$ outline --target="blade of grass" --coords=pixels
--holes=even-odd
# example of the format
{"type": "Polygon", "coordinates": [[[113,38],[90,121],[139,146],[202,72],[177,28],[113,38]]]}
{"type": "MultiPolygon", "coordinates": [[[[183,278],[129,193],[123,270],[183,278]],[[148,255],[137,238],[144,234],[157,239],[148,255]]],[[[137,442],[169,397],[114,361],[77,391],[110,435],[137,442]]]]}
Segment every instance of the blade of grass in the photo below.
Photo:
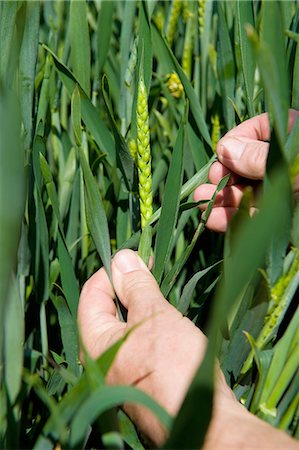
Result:
{"type": "MultiPolygon", "coordinates": [[[[0,172],[0,242],[1,252],[0,275],[0,364],[3,364],[3,346],[2,346],[4,335],[4,313],[7,301],[7,295],[11,274],[17,259],[17,252],[21,229],[22,218],[24,210],[25,177],[24,170],[24,156],[22,144],[20,139],[21,133],[21,124],[19,106],[16,98],[13,92],[4,91],[0,86],[0,153],[1,157],[0,172]]],[[[0,385],[2,375],[0,370],[0,385]]]]}
{"type": "Polygon", "coordinates": [[[76,1],[72,0],[70,3],[69,31],[70,41],[70,58],[73,69],[73,73],[78,80],[82,88],[89,98],[90,95],[90,81],[91,69],[90,42],[87,16],[86,1],[82,0],[76,1]]]}
{"type": "Polygon", "coordinates": [[[87,221],[90,232],[107,273],[112,280],[110,265],[111,263],[111,252],[109,232],[108,223],[99,190],[97,185],[82,149],[79,148],[79,157],[83,173],[85,190],[86,210],[87,221]]]}
{"type": "Polygon", "coordinates": [[[97,56],[98,54],[97,62],[98,66],[97,68],[99,75],[102,71],[110,48],[110,43],[112,34],[113,18],[114,10],[115,8],[114,1],[102,1],[100,12],[98,16],[97,29],[97,56]]]}
{"type": "MultiPolygon", "coordinates": [[[[215,162],[216,158],[214,155],[205,166],[201,169],[189,180],[183,185],[181,191],[180,196],[180,200],[184,200],[186,198],[193,192],[195,188],[201,184],[205,183],[208,179],[209,168],[210,168],[213,162],[215,162]]],[[[149,222],[149,224],[153,224],[155,221],[159,219],[161,212],[161,208],[158,208],[158,209],[153,215],[149,222]]]]}
{"type": "Polygon", "coordinates": [[[119,131],[116,124],[115,120],[113,116],[111,104],[108,97],[109,87],[108,80],[105,75],[102,80],[102,91],[105,104],[108,115],[113,132],[115,141],[116,149],[116,159],[119,167],[123,176],[125,185],[127,189],[131,192],[133,188],[134,168],[134,163],[124,138],[119,131]]]}
{"type": "Polygon", "coordinates": [[[69,307],[67,305],[63,297],[59,296],[52,298],[54,304],[57,310],[60,327],[61,337],[64,350],[65,354],[65,358],[68,365],[68,369],[77,376],[79,376],[78,355],[78,351],[77,332],[75,322],[73,317],[70,313],[69,307]]]}
{"type": "Polygon", "coordinates": [[[171,242],[178,215],[179,207],[179,194],[181,190],[183,175],[183,156],[185,136],[185,126],[186,116],[188,113],[186,108],[185,118],[179,130],[176,143],[174,147],[172,156],[165,185],[164,194],[162,202],[160,219],[159,219],[155,245],[154,258],[154,264],[152,272],[159,284],[160,284],[164,271],[167,266],[170,255],[171,242]]]}
{"type": "Polygon", "coordinates": [[[190,109],[196,124],[202,136],[209,146],[212,148],[211,140],[198,98],[191,84],[177,60],[175,56],[169,47],[165,39],[162,37],[160,32],[154,24],[152,30],[153,47],[157,57],[161,62],[162,60],[170,72],[174,70],[178,75],[184,87],[185,92],[190,104],[190,109]]]}
{"type": "Polygon", "coordinates": [[[169,430],[172,420],[168,413],[148,395],[142,391],[130,386],[103,386],[94,391],[90,397],[83,402],[73,420],[72,428],[73,432],[71,438],[71,445],[75,446],[83,437],[89,424],[92,424],[101,413],[124,403],[138,403],[150,409],[167,429],[169,430]]]}
{"type": "Polygon", "coordinates": [[[270,111],[273,116],[274,125],[279,143],[283,148],[287,135],[289,99],[289,92],[286,65],[286,53],[283,26],[281,18],[282,14],[281,5],[278,1],[273,3],[264,2],[262,7],[263,33],[260,40],[252,28],[248,25],[247,30],[248,36],[253,46],[253,50],[257,61],[270,111]]]}
{"type": "Polygon", "coordinates": [[[180,257],[175,263],[171,269],[164,278],[161,286],[161,290],[164,296],[167,297],[175,282],[179,274],[185,265],[198,239],[203,232],[205,228],[205,224],[211,212],[217,193],[223,189],[228,181],[230,175],[227,175],[221,180],[217,186],[215,191],[211,199],[208,204],[206,211],[202,215],[200,223],[197,227],[193,237],[190,243],[180,257]]]}
{"type": "Polygon", "coordinates": [[[205,269],[199,271],[192,276],[192,277],[185,285],[176,307],[183,315],[187,313],[189,307],[192,294],[194,291],[199,280],[207,274],[217,267],[218,267],[221,262],[221,261],[218,262],[210,266],[205,269]]]}
{"type": "Polygon", "coordinates": [[[235,95],[235,68],[233,56],[233,52],[229,34],[228,24],[225,19],[222,2],[218,2],[217,4],[219,23],[219,38],[218,42],[219,48],[218,53],[219,57],[218,62],[218,66],[219,80],[224,101],[223,104],[223,111],[227,129],[231,129],[235,124],[234,116],[235,116],[234,110],[229,99],[234,99],[235,95]]]}
{"type": "Polygon", "coordinates": [[[9,82],[9,77],[12,73],[8,69],[10,66],[11,58],[15,51],[14,39],[15,25],[16,20],[18,11],[21,6],[21,2],[12,2],[4,1],[0,3],[0,52],[1,56],[0,63],[0,78],[1,82],[5,84],[9,82]]]}
{"type": "Polygon", "coordinates": [[[20,97],[22,116],[24,128],[24,145],[26,150],[28,151],[31,145],[32,140],[33,122],[32,123],[33,106],[35,70],[37,58],[39,34],[40,10],[40,2],[26,2],[25,25],[21,48],[19,58],[19,88],[22,93],[20,97]]]}
{"type": "Polygon", "coordinates": [[[89,99],[80,86],[79,82],[69,70],[46,45],[42,45],[52,56],[54,60],[55,66],[61,79],[69,94],[71,96],[75,88],[76,84],[79,86],[81,101],[81,106],[82,118],[87,128],[91,133],[100,149],[106,152],[107,160],[111,166],[115,166],[115,147],[113,139],[109,131],[99,113],[89,99]]]}
{"type": "MultiPolygon", "coordinates": [[[[4,368],[7,394],[9,398],[9,404],[13,406],[20,389],[23,369],[23,349],[25,329],[24,318],[24,312],[21,300],[17,279],[12,277],[8,294],[7,307],[6,305],[4,326],[5,334],[5,361],[4,368]]],[[[12,409],[17,421],[18,418],[18,406],[12,409]]]]}
{"type": "Polygon", "coordinates": [[[62,284],[63,291],[67,301],[74,323],[76,322],[78,302],[79,302],[79,292],[77,280],[69,253],[66,247],[64,239],[59,231],[58,236],[58,255],[60,267],[60,272],[62,284]]]}
{"type": "Polygon", "coordinates": [[[242,66],[242,71],[244,80],[246,96],[247,107],[248,111],[250,117],[254,116],[253,96],[254,86],[254,82],[255,64],[252,47],[249,42],[245,28],[245,24],[249,24],[254,27],[253,6],[252,2],[238,0],[236,14],[237,12],[237,20],[242,66]]]}

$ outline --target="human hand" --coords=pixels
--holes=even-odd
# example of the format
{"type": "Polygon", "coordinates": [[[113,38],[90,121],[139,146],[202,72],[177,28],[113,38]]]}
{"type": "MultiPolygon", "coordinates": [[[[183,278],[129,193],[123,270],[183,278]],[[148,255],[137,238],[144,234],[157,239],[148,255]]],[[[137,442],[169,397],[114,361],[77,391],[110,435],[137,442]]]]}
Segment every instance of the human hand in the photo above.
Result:
{"type": "MultiPolygon", "coordinates": [[[[172,415],[176,415],[195,372],[203,357],[207,342],[205,336],[189,319],[185,318],[164,299],[156,282],[149,270],[135,252],[128,250],[122,250],[115,255],[112,262],[112,276],[116,294],[128,312],[126,323],[119,321],[114,299],[115,294],[107,275],[103,268],[94,274],[85,284],[81,293],[78,311],[78,322],[83,345],[92,358],[97,358],[136,324],[140,324],[129,336],[119,351],[109,372],[107,382],[114,385],[118,384],[133,385],[144,391],[155,399],[172,415]]],[[[226,383],[222,372],[217,367],[216,374],[214,402],[212,419],[206,437],[203,450],[219,450],[227,447],[233,450],[256,448],[261,449],[268,448],[298,450],[297,442],[291,439],[284,433],[274,429],[266,423],[249,413],[236,399],[226,383]]],[[[124,405],[124,409],[142,433],[155,445],[161,445],[167,437],[165,430],[150,411],[139,405],[124,405]]]]}
{"type": "MultiPolygon", "coordinates": [[[[269,121],[267,113],[264,113],[248,120],[231,130],[219,141],[216,149],[219,160],[210,167],[209,178],[211,184],[204,184],[198,187],[194,193],[194,197],[195,201],[204,200],[208,200],[212,197],[217,185],[223,176],[229,173],[231,174],[228,184],[222,191],[217,194],[212,211],[207,222],[207,227],[215,231],[225,232],[232,215],[236,213],[244,191],[247,186],[252,186],[254,191],[264,176],[269,147],[270,131],[269,121]]],[[[289,110],[289,131],[291,130],[299,113],[294,110],[289,110]]],[[[294,190],[299,192],[299,176],[295,181],[294,190]]],[[[205,210],[208,205],[202,205],[201,209],[205,210]]],[[[252,213],[256,209],[252,206],[252,213]]]]}
{"type": "MultiPolygon", "coordinates": [[[[118,298],[128,311],[126,324],[119,320],[114,300],[115,294],[106,273],[103,268],[94,274],[85,284],[81,293],[78,314],[79,327],[83,344],[90,355],[94,358],[99,357],[106,349],[123,336],[125,332],[136,324],[141,323],[129,336],[127,340],[122,346],[108,374],[108,384],[118,384],[133,385],[146,392],[158,402],[172,415],[176,415],[195,372],[204,354],[206,346],[206,337],[190,320],[184,317],[164,299],[154,278],[141,259],[132,250],[123,250],[116,254],[112,262],[113,283],[118,298]]],[[[140,430],[155,444],[161,444],[166,438],[165,431],[150,411],[139,405],[125,405],[124,408],[140,430]]],[[[231,404],[239,406],[219,369],[217,373],[216,395],[217,401],[217,410],[221,408],[226,415],[226,410],[232,410],[231,404]]]]}

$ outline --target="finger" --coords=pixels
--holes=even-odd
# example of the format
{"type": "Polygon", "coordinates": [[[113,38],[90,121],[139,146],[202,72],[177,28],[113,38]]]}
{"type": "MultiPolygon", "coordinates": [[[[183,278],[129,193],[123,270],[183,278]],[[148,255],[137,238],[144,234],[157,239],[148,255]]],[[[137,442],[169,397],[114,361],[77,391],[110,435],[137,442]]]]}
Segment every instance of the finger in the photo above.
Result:
{"type": "MultiPolygon", "coordinates": [[[[266,141],[270,140],[270,126],[267,112],[254,117],[246,121],[229,131],[217,144],[217,152],[219,160],[228,168],[238,174],[247,178],[261,180],[264,175],[269,145],[266,141]]],[[[299,114],[299,112],[290,108],[288,118],[288,130],[291,130],[299,114]]]]}
{"type": "Polygon", "coordinates": [[[155,279],[147,267],[137,253],[131,250],[126,249],[119,252],[115,255],[112,264],[112,274],[114,287],[118,297],[121,302],[128,310],[128,321],[138,322],[158,312],[173,310],[170,304],[164,298],[155,279]]]}
{"type": "Polygon", "coordinates": [[[230,207],[216,207],[218,208],[213,208],[213,209],[210,214],[207,222],[206,225],[211,231],[220,232],[224,233],[227,229],[230,221],[232,217],[238,210],[238,208],[230,207]]]}
{"type": "MultiPolygon", "coordinates": [[[[267,113],[263,113],[247,120],[243,122],[239,125],[228,132],[225,136],[247,137],[256,140],[266,141],[270,139],[270,135],[271,131],[270,127],[269,118],[267,113]]],[[[290,109],[288,115],[288,132],[291,131],[298,116],[299,112],[293,109],[290,109]]]]}
{"type": "Polygon", "coordinates": [[[81,292],[78,310],[78,322],[81,340],[84,347],[92,357],[98,357],[110,345],[119,337],[119,333],[123,331],[126,325],[119,321],[114,300],[115,295],[109,279],[103,267],[93,275],[85,284],[81,292]]]}
{"type": "Polygon", "coordinates": [[[217,145],[217,153],[220,162],[229,169],[243,177],[254,180],[260,180],[263,178],[265,171],[267,158],[269,147],[269,143],[247,138],[248,137],[241,137],[226,135],[221,139],[217,145]]]}
{"type": "Polygon", "coordinates": [[[271,133],[269,119],[267,112],[262,114],[258,115],[247,120],[243,122],[239,125],[228,132],[225,136],[230,137],[228,136],[237,137],[246,137],[251,139],[256,140],[266,141],[270,139],[270,131],[271,133]]]}
{"type": "MultiPolygon", "coordinates": [[[[238,207],[239,204],[243,195],[244,186],[240,185],[234,185],[232,186],[228,186],[221,190],[216,196],[213,207],[222,207],[222,206],[226,207],[230,206],[231,207],[238,207]]],[[[194,197],[195,201],[205,200],[207,199],[211,199],[216,189],[216,186],[212,184],[203,184],[198,187],[194,192],[194,197]]],[[[207,210],[208,203],[198,206],[203,210],[207,210]]]]}
{"type": "MultiPolygon", "coordinates": [[[[208,228],[212,231],[218,232],[222,232],[222,233],[226,232],[230,222],[232,218],[237,212],[239,208],[227,207],[218,207],[213,209],[206,224],[207,228],[208,228]]],[[[252,216],[256,213],[257,209],[255,207],[251,207],[249,211],[250,216],[252,216]]]]}
{"type": "Polygon", "coordinates": [[[240,176],[239,176],[226,167],[220,162],[216,161],[217,162],[213,163],[209,171],[209,181],[213,184],[217,185],[223,177],[227,175],[228,174],[230,174],[230,177],[228,181],[227,185],[231,185],[236,183],[240,180],[240,176]]]}

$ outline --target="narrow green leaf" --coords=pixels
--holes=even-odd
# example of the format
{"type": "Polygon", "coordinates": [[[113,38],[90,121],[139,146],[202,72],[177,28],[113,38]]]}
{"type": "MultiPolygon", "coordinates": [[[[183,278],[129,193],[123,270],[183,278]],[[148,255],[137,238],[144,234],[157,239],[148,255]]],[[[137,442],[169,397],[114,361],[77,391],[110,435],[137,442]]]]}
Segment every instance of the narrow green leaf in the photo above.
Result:
{"type": "Polygon", "coordinates": [[[48,194],[50,200],[57,220],[60,225],[61,223],[58,197],[56,188],[51,171],[51,170],[47,161],[42,153],[40,153],[39,157],[41,170],[47,190],[48,194]]]}
{"type": "Polygon", "coordinates": [[[70,256],[65,244],[64,240],[59,230],[58,237],[58,255],[60,267],[60,271],[62,286],[74,323],[76,323],[77,311],[79,299],[79,292],[78,285],[76,277],[70,256]]]}
{"type": "Polygon", "coordinates": [[[186,314],[188,310],[190,303],[191,297],[199,280],[209,273],[215,268],[219,266],[220,262],[218,262],[210,266],[205,269],[201,270],[194,274],[190,280],[186,283],[183,289],[182,293],[176,306],[176,307],[182,314],[186,314]]]}
{"type": "Polygon", "coordinates": [[[237,21],[242,65],[242,69],[244,80],[248,113],[251,118],[254,114],[253,100],[254,82],[255,64],[252,46],[250,45],[246,31],[245,24],[249,24],[254,27],[253,6],[252,2],[246,1],[238,0],[237,5],[237,21]]]}
{"type": "Polygon", "coordinates": [[[289,92],[286,64],[286,54],[281,5],[281,2],[263,2],[262,9],[263,30],[262,37],[259,39],[252,27],[248,26],[247,31],[250,40],[253,46],[254,53],[256,57],[270,111],[273,116],[273,125],[275,129],[279,143],[282,147],[286,141],[288,126],[289,92]]]}
{"type": "Polygon", "coordinates": [[[204,139],[211,148],[212,145],[209,133],[207,127],[198,98],[191,84],[170,48],[169,47],[165,39],[162,37],[160,32],[154,24],[152,30],[153,48],[158,58],[166,64],[168,68],[168,72],[175,71],[178,75],[184,87],[185,92],[190,104],[190,109],[194,118],[196,124],[204,139]]]}
{"type": "Polygon", "coordinates": [[[13,277],[8,292],[8,296],[5,314],[4,328],[5,334],[5,361],[4,368],[6,387],[10,405],[13,405],[19,392],[21,385],[23,366],[23,349],[25,328],[24,323],[24,312],[22,304],[17,281],[15,277],[13,277]]]}
{"type": "Polygon", "coordinates": [[[70,48],[71,52],[70,56],[74,74],[80,83],[81,87],[89,98],[90,92],[91,57],[90,54],[90,42],[87,15],[87,8],[85,0],[72,0],[70,3],[69,31],[70,35],[70,48]]]}
{"type": "Polygon", "coordinates": [[[75,138],[77,146],[81,146],[82,142],[82,138],[81,117],[81,101],[80,92],[78,86],[79,85],[76,85],[71,98],[71,113],[72,125],[75,138]]]}
{"type": "Polygon", "coordinates": [[[59,296],[53,299],[53,302],[56,308],[58,313],[58,317],[60,326],[61,336],[63,347],[67,364],[70,371],[78,376],[79,375],[78,356],[78,348],[77,331],[74,318],[71,314],[69,309],[63,297],[59,296]]]}
{"type": "MultiPolygon", "coordinates": [[[[15,96],[14,92],[5,92],[0,88],[0,152],[1,156],[0,173],[0,244],[1,252],[0,275],[0,343],[3,342],[4,318],[4,314],[11,274],[17,259],[17,251],[20,237],[22,220],[24,209],[25,180],[24,165],[24,156],[23,147],[20,139],[21,133],[21,125],[19,105],[15,96]]],[[[2,355],[3,345],[0,344],[0,364],[3,364],[2,355]]]]}
{"type": "Polygon", "coordinates": [[[173,232],[176,224],[179,208],[179,195],[182,187],[183,171],[183,155],[185,136],[185,124],[182,124],[179,130],[177,140],[174,149],[165,185],[164,196],[162,202],[160,219],[158,225],[155,247],[153,274],[159,284],[170,256],[169,253],[171,246],[171,241],[173,237],[173,232]]]}
{"type": "Polygon", "coordinates": [[[105,75],[102,80],[102,90],[106,108],[110,122],[113,131],[116,147],[116,159],[119,167],[123,176],[125,185],[128,191],[132,191],[133,187],[134,169],[134,164],[133,160],[129,151],[125,140],[119,131],[116,124],[113,114],[111,104],[109,100],[108,94],[109,90],[108,80],[105,75]]]}
{"type": "Polygon", "coordinates": [[[198,239],[205,229],[205,225],[211,212],[217,193],[224,188],[229,178],[229,174],[220,180],[212,197],[208,204],[206,211],[202,215],[200,223],[198,225],[191,241],[184,251],[180,257],[175,263],[171,269],[164,278],[161,286],[161,290],[164,296],[167,297],[175,282],[179,274],[185,265],[198,239]]]}
{"type": "Polygon", "coordinates": [[[46,45],[42,46],[53,56],[54,62],[59,75],[70,96],[71,96],[75,88],[76,84],[78,84],[81,96],[81,108],[82,118],[87,128],[91,133],[100,149],[107,153],[106,157],[111,166],[115,166],[115,146],[111,135],[99,113],[89,99],[82,89],[78,81],[70,71],[46,45]]]}
{"type": "Polygon", "coordinates": [[[140,441],[137,432],[133,423],[125,413],[121,410],[118,411],[118,416],[121,433],[125,442],[132,448],[135,450],[144,450],[144,447],[140,441]]]}
{"type": "Polygon", "coordinates": [[[14,43],[13,39],[15,30],[15,24],[18,10],[23,2],[16,1],[12,2],[4,1],[0,2],[0,52],[1,56],[0,63],[0,79],[2,83],[8,81],[8,75],[11,75],[8,69],[10,64],[10,60],[14,52],[14,43]]]}
{"type": "Polygon", "coordinates": [[[72,428],[73,432],[71,436],[71,445],[74,446],[82,439],[87,429],[88,425],[92,424],[100,414],[116,406],[119,406],[124,403],[138,403],[150,409],[168,430],[171,424],[172,420],[168,413],[157,403],[149,396],[143,392],[131,386],[103,386],[94,391],[83,403],[77,412],[73,420],[72,428]]]}
{"type": "Polygon", "coordinates": [[[86,211],[88,227],[98,252],[105,267],[107,273],[111,279],[111,253],[109,232],[108,223],[99,190],[83,151],[79,148],[79,153],[80,161],[83,172],[85,191],[86,211]]]}
{"type": "Polygon", "coordinates": [[[219,27],[219,38],[218,43],[219,47],[218,54],[219,55],[218,64],[219,80],[224,101],[223,103],[224,115],[227,129],[231,129],[236,124],[234,119],[235,113],[231,103],[230,99],[234,100],[235,94],[235,68],[233,56],[233,52],[229,34],[228,24],[226,22],[223,10],[222,2],[218,2],[217,5],[218,9],[219,27]]]}
{"type": "Polygon", "coordinates": [[[148,13],[148,4],[146,0],[142,0],[139,4],[139,27],[138,54],[138,58],[137,67],[141,66],[143,68],[143,72],[144,82],[148,93],[150,91],[150,87],[152,74],[152,49],[151,32],[150,19],[148,13]],[[144,59],[141,62],[140,58],[144,59]]]}
{"type": "MultiPolygon", "coordinates": [[[[200,170],[189,180],[182,186],[180,197],[180,200],[184,200],[186,198],[194,191],[196,187],[206,182],[207,183],[209,170],[213,162],[215,162],[216,158],[214,155],[208,162],[205,166],[203,166],[201,170],[200,170]]],[[[153,215],[149,222],[149,224],[153,224],[155,221],[159,219],[161,212],[161,208],[158,208],[158,209],[153,215]]]]}
{"type": "Polygon", "coordinates": [[[24,144],[26,151],[31,147],[33,122],[32,120],[33,110],[34,86],[35,74],[35,69],[37,58],[39,38],[40,12],[40,1],[35,1],[33,2],[26,2],[25,25],[22,43],[20,51],[19,62],[19,79],[20,91],[22,94],[20,97],[22,116],[24,127],[24,144]]]}
{"type": "Polygon", "coordinates": [[[297,40],[296,46],[296,50],[294,64],[293,74],[292,95],[292,108],[299,110],[299,44],[297,40]]]}
{"type": "Polygon", "coordinates": [[[115,7],[114,1],[102,1],[100,11],[98,16],[97,29],[97,41],[98,67],[97,67],[99,74],[102,72],[110,47],[110,43],[112,34],[113,19],[113,15],[115,7]]]}

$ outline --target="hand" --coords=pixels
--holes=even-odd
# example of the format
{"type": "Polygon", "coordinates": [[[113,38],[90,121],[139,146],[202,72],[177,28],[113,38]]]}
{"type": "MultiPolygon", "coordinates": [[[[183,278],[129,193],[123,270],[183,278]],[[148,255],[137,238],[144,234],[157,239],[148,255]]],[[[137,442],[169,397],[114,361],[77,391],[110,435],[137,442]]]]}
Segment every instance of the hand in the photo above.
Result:
{"type": "MultiPolygon", "coordinates": [[[[128,311],[126,324],[119,320],[114,300],[115,296],[112,286],[103,268],[96,273],[85,283],[80,298],[78,313],[78,320],[82,341],[85,348],[93,358],[97,358],[129,329],[136,324],[141,324],[129,336],[127,340],[122,346],[108,374],[107,383],[133,385],[149,394],[171,414],[176,415],[195,372],[203,357],[207,342],[205,336],[189,319],[185,318],[164,299],[155,280],[149,270],[135,252],[126,249],[117,253],[112,262],[112,274],[115,291],[119,299],[128,311]]],[[[213,415],[207,434],[203,450],[219,450],[225,448],[233,450],[254,448],[259,449],[298,449],[297,443],[285,434],[274,429],[251,414],[237,401],[227,384],[221,371],[217,367],[213,415]]],[[[139,405],[124,405],[125,410],[142,433],[155,445],[161,445],[167,436],[165,430],[150,411],[139,405]]]]}
{"type": "MultiPolygon", "coordinates": [[[[164,299],[154,278],[141,259],[132,250],[124,250],[117,253],[112,262],[112,271],[114,288],[119,299],[128,311],[126,323],[120,322],[114,301],[115,295],[109,280],[103,268],[93,275],[85,284],[81,294],[78,313],[78,318],[82,341],[86,349],[93,358],[97,358],[129,329],[134,325],[143,322],[131,334],[121,348],[111,369],[108,374],[108,384],[118,384],[133,385],[149,394],[172,415],[176,416],[192,378],[203,356],[206,346],[206,339],[202,332],[188,319],[184,317],[164,299]]],[[[156,444],[160,444],[166,439],[165,431],[149,410],[136,405],[126,405],[124,408],[142,432],[156,444]]],[[[227,409],[231,409],[231,403],[239,406],[219,369],[217,377],[217,406],[223,405],[223,412],[227,409]]]]}
{"type": "MultiPolygon", "coordinates": [[[[194,193],[194,197],[195,201],[204,200],[209,200],[212,196],[217,185],[223,176],[230,173],[231,175],[228,185],[218,194],[215,200],[214,206],[207,222],[207,227],[215,231],[225,232],[231,217],[238,209],[244,190],[248,186],[252,186],[254,191],[264,176],[269,147],[270,131],[268,115],[264,113],[246,121],[230,131],[218,142],[216,149],[219,161],[215,162],[210,168],[209,177],[211,184],[204,184],[198,187],[194,193]]],[[[291,130],[299,113],[294,110],[289,110],[289,131],[291,130]]],[[[294,189],[299,191],[299,178],[296,178],[294,189]]],[[[207,205],[202,205],[201,207],[204,211],[207,205]]],[[[252,213],[256,209],[253,204],[252,213]]]]}

